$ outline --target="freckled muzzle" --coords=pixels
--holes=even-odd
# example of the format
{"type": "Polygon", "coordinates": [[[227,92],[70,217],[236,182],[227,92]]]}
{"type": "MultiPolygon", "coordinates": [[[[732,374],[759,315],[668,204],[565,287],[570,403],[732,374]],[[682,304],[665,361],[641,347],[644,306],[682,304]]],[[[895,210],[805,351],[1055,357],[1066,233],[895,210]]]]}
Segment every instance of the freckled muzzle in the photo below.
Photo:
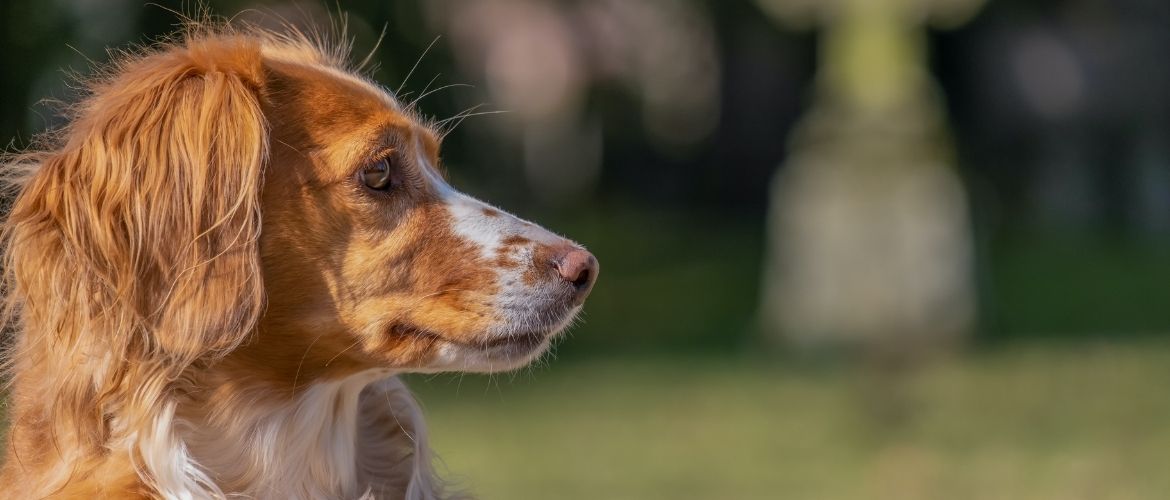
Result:
{"type": "MultiPolygon", "coordinates": [[[[490,217],[504,219],[493,223],[497,229],[510,229],[491,239],[480,233],[478,242],[498,241],[502,244],[484,249],[484,255],[495,255],[495,260],[483,260],[497,278],[490,288],[496,290],[489,302],[491,322],[479,329],[461,334],[427,322],[398,325],[391,331],[396,338],[408,337],[421,341],[422,345],[442,346],[428,368],[439,370],[452,369],[488,372],[511,369],[524,365],[549,348],[552,339],[569,325],[578,313],[597,280],[599,269],[598,260],[589,252],[578,245],[534,225],[492,209],[490,217]]],[[[488,225],[475,224],[481,231],[488,225]]]]}
{"type": "Polygon", "coordinates": [[[434,325],[419,325],[423,337],[438,339],[448,346],[449,361],[461,369],[473,369],[477,366],[492,370],[518,366],[547,349],[550,339],[565,328],[578,313],[597,280],[599,269],[598,259],[579,245],[530,222],[523,220],[455,190],[427,169],[428,179],[448,213],[451,233],[463,243],[476,248],[473,267],[492,278],[478,282],[487,309],[482,316],[490,319],[470,332],[446,332],[434,325]]]}
{"type": "Polygon", "coordinates": [[[591,291],[597,279],[599,267],[596,257],[580,246],[545,229],[501,211],[472,198],[461,195],[449,201],[457,232],[480,247],[482,254],[496,276],[498,288],[494,302],[495,308],[502,320],[492,337],[522,337],[535,333],[547,336],[557,333],[572,320],[591,291]]]}

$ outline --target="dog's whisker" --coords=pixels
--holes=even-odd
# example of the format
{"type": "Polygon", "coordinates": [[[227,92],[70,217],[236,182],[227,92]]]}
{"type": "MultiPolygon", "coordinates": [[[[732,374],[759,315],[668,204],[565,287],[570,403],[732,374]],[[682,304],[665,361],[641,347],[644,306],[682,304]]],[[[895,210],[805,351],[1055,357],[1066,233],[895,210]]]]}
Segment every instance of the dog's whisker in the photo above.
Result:
{"type": "Polygon", "coordinates": [[[430,50],[437,43],[441,37],[437,35],[424,50],[411,68],[398,87],[393,93],[394,95],[398,95],[402,89],[409,81],[414,72],[430,50]]]}
{"type": "Polygon", "coordinates": [[[397,413],[394,409],[394,405],[388,393],[383,393],[386,401],[389,412],[398,427],[402,432],[410,441],[413,444],[417,445],[415,438],[406,428],[398,418],[397,413]]]}
{"type": "Polygon", "coordinates": [[[434,126],[441,129],[444,125],[452,121],[460,119],[478,109],[488,104],[486,103],[478,103],[463,110],[450,117],[435,122],[434,126]]]}
{"type": "Polygon", "coordinates": [[[346,352],[361,343],[363,339],[359,338],[336,354],[334,356],[324,363],[323,367],[328,367],[331,363],[337,359],[346,352]]]}
{"type": "Polygon", "coordinates": [[[279,138],[274,138],[274,140],[287,147],[296,153],[303,158],[308,158],[308,156],[306,155],[298,148],[279,138]]]}
{"type": "Polygon", "coordinates": [[[297,388],[300,375],[305,361],[309,353],[316,344],[326,333],[323,331],[316,336],[311,343],[307,346],[300,359],[297,366],[292,385],[292,389],[294,393],[297,388]]]}
{"type": "Polygon", "coordinates": [[[376,40],[374,45],[367,54],[356,67],[357,71],[363,71],[367,66],[379,49],[387,33],[388,27],[388,23],[383,23],[383,26],[377,39],[376,40]]]}
{"type": "MultiPolygon", "coordinates": [[[[408,110],[413,110],[421,98],[425,96],[428,90],[433,83],[443,74],[438,72],[432,79],[427,82],[427,83],[420,92],[420,97],[414,99],[404,108],[408,110]]],[[[403,99],[407,96],[405,94],[399,98],[403,99]]]]}
{"type": "Polygon", "coordinates": [[[508,113],[512,111],[506,110],[496,110],[492,111],[488,111],[462,114],[455,117],[440,121],[440,126],[453,119],[456,120],[453,125],[443,131],[440,135],[441,138],[445,138],[452,132],[467,118],[477,116],[508,113]]]}
{"type": "Polygon", "coordinates": [[[428,91],[424,88],[424,91],[409,104],[408,108],[414,109],[415,105],[423,99],[438,92],[448,89],[465,87],[470,88],[474,87],[473,85],[461,83],[453,83],[436,88],[428,91]]]}
{"type": "MultiPolygon", "coordinates": [[[[510,113],[513,111],[507,110],[493,110],[491,111],[487,111],[472,113],[463,114],[456,117],[457,119],[457,123],[467,118],[485,115],[500,114],[510,113]]],[[[439,123],[443,123],[449,120],[444,120],[439,123]]]]}

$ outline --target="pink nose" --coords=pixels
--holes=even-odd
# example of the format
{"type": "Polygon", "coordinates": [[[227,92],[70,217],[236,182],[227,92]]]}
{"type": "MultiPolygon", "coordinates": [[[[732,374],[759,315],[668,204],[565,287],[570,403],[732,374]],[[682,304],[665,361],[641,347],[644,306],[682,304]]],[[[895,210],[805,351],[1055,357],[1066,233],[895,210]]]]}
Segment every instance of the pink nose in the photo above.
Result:
{"type": "Polygon", "coordinates": [[[572,285],[575,291],[575,302],[579,303],[587,297],[596,279],[599,267],[597,259],[588,251],[574,246],[565,246],[553,261],[556,271],[561,278],[572,285]]]}

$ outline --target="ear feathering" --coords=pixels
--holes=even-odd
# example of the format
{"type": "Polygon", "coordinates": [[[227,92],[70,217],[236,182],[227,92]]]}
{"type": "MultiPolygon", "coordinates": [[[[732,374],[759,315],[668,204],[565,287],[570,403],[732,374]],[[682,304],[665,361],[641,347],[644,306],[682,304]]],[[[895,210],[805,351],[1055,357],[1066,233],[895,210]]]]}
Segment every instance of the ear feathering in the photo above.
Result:
{"type": "MultiPolygon", "coordinates": [[[[267,149],[267,127],[259,100],[263,82],[260,45],[253,39],[229,36],[187,40],[179,51],[174,46],[125,59],[107,79],[91,85],[89,97],[73,109],[71,124],[56,133],[56,146],[10,159],[4,172],[19,191],[3,226],[6,325],[22,333],[4,357],[13,399],[52,399],[50,404],[9,406],[31,410],[10,417],[49,423],[42,436],[9,436],[10,442],[49,437],[81,445],[81,449],[61,448],[59,455],[83,455],[149,425],[187,367],[227,352],[246,340],[263,311],[264,297],[257,246],[260,229],[260,190],[267,149]]],[[[30,457],[32,462],[55,461],[52,457],[30,457]]]]}
{"type": "MultiPolygon", "coordinates": [[[[279,138],[281,129],[307,119],[281,103],[301,96],[281,90],[278,72],[286,66],[309,69],[306,78],[332,79],[379,97],[388,96],[349,65],[343,22],[340,40],[286,26],[282,33],[189,19],[185,31],[156,45],[126,52],[82,87],[87,97],[68,109],[66,126],[42,137],[31,152],[0,157],[0,178],[12,202],[0,231],[3,272],[0,324],[11,334],[0,364],[8,382],[8,461],[0,466],[0,489],[17,483],[20,498],[264,498],[268,492],[289,491],[293,497],[402,498],[413,500],[466,497],[449,489],[435,474],[422,412],[392,368],[297,385],[307,352],[291,350],[271,326],[289,292],[273,281],[271,302],[266,295],[260,248],[264,178],[269,161],[269,141],[295,148],[279,138]],[[252,369],[282,355],[281,347],[300,359],[291,381],[252,369]]],[[[501,218],[501,213],[446,187],[446,196],[486,217],[501,218]]],[[[270,202],[264,249],[281,248],[279,217],[270,202]]],[[[432,349],[436,339],[406,337],[403,345],[432,349]]],[[[416,110],[388,106],[409,120],[420,121],[416,110]]],[[[515,219],[530,236],[544,230],[515,219]]],[[[287,169],[279,148],[270,161],[287,169]]],[[[273,176],[268,192],[289,178],[273,176]]],[[[319,261],[317,251],[301,263],[319,261]]]]}

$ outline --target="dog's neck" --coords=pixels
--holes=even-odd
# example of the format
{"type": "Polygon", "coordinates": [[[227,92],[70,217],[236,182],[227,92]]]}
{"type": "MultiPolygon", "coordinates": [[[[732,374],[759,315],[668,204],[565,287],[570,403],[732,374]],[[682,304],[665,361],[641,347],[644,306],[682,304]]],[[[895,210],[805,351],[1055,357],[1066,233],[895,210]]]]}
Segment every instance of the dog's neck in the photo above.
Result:
{"type": "Polygon", "coordinates": [[[185,488],[200,488],[226,494],[238,493],[259,498],[356,498],[364,494],[371,498],[430,498],[434,488],[421,416],[406,387],[388,370],[366,370],[338,379],[312,381],[290,391],[278,391],[262,382],[215,377],[204,397],[198,397],[179,408],[169,424],[172,439],[167,450],[144,451],[144,457],[157,457],[164,462],[151,464],[152,472],[161,482],[171,477],[178,494],[185,488]]]}

